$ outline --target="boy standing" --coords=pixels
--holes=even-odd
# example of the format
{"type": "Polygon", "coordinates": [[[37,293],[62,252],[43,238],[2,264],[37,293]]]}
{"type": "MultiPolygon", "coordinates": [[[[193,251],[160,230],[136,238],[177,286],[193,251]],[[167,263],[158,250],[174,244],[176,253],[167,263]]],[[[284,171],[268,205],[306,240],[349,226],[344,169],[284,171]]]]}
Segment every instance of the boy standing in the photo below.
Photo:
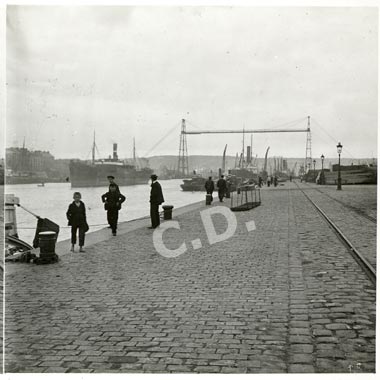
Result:
{"type": "Polygon", "coordinates": [[[68,210],[66,214],[68,221],[68,225],[71,226],[71,241],[72,245],[71,248],[71,252],[74,252],[74,248],[76,243],[77,234],[77,230],[79,230],[79,245],[80,249],[79,252],[85,252],[83,248],[85,239],[85,234],[88,230],[88,226],[86,218],[86,213],[85,204],[81,200],[81,193],[75,192],[73,196],[74,201],[69,205],[68,210]]]}
{"type": "Polygon", "coordinates": [[[121,204],[126,200],[125,196],[120,193],[117,189],[117,185],[112,183],[111,183],[109,187],[109,191],[101,196],[102,200],[104,204],[104,207],[107,212],[107,220],[111,227],[113,236],[116,236],[118,217],[119,211],[121,208],[121,204]]]}

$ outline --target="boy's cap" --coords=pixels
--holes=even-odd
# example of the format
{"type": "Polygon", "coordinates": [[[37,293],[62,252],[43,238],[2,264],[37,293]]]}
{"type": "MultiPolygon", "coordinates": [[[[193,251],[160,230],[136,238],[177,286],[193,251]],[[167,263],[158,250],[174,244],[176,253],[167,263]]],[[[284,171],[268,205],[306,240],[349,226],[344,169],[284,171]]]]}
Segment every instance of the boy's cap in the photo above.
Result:
{"type": "Polygon", "coordinates": [[[107,179],[115,179],[115,177],[111,175],[107,176],[107,179]]]}
{"type": "Polygon", "coordinates": [[[153,180],[157,180],[158,177],[156,176],[158,175],[152,174],[150,178],[153,180]]]}

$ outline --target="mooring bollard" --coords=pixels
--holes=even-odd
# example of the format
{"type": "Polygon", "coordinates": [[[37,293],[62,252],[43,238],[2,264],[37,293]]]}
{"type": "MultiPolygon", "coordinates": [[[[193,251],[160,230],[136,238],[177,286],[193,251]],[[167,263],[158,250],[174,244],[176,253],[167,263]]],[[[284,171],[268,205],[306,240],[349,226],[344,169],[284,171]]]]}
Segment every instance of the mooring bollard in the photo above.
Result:
{"type": "Polygon", "coordinates": [[[206,194],[206,205],[211,205],[212,201],[212,195],[210,194],[206,194]]]}
{"type": "Polygon", "coordinates": [[[164,211],[164,220],[171,220],[172,218],[172,211],[174,207],[175,206],[169,205],[166,205],[162,206],[162,207],[164,211]]]}
{"type": "Polygon", "coordinates": [[[56,237],[56,233],[53,231],[45,231],[39,233],[39,239],[40,255],[36,262],[38,264],[42,264],[56,262],[58,261],[58,256],[55,252],[56,237]]]}

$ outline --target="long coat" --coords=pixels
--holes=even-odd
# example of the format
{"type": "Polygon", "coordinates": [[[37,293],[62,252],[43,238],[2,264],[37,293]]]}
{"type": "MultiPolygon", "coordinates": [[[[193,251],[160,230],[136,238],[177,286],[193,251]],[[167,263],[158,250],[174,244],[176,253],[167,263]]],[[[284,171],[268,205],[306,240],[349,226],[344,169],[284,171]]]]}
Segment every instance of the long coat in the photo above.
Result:
{"type": "Polygon", "coordinates": [[[205,184],[205,187],[206,191],[213,192],[214,190],[214,181],[212,180],[207,180],[205,184]]]}
{"type": "Polygon", "coordinates": [[[227,184],[225,180],[223,179],[225,178],[220,178],[217,183],[218,190],[221,191],[225,191],[227,187],[227,184]]]}
{"type": "Polygon", "coordinates": [[[163,203],[164,201],[164,199],[161,186],[158,182],[153,182],[151,186],[150,201],[150,203],[159,205],[163,203]]]}
{"type": "Polygon", "coordinates": [[[79,226],[81,227],[87,225],[85,204],[81,201],[79,206],[76,205],[74,201],[69,205],[66,215],[68,220],[68,224],[71,226],[79,226]]]}

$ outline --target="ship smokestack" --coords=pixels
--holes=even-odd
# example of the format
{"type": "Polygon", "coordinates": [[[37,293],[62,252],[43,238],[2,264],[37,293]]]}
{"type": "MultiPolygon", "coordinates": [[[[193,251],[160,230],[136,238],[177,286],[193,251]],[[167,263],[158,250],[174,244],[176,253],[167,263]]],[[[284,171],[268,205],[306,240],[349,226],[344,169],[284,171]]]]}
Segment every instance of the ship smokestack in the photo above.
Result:
{"type": "Polygon", "coordinates": [[[117,143],[113,143],[113,158],[114,160],[118,160],[117,147],[117,143]]]}
{"type": "Polygon", "coordinates": [[[247,146],[247,163],[250,164],[251,162],[251,146],[247,146]]]}

